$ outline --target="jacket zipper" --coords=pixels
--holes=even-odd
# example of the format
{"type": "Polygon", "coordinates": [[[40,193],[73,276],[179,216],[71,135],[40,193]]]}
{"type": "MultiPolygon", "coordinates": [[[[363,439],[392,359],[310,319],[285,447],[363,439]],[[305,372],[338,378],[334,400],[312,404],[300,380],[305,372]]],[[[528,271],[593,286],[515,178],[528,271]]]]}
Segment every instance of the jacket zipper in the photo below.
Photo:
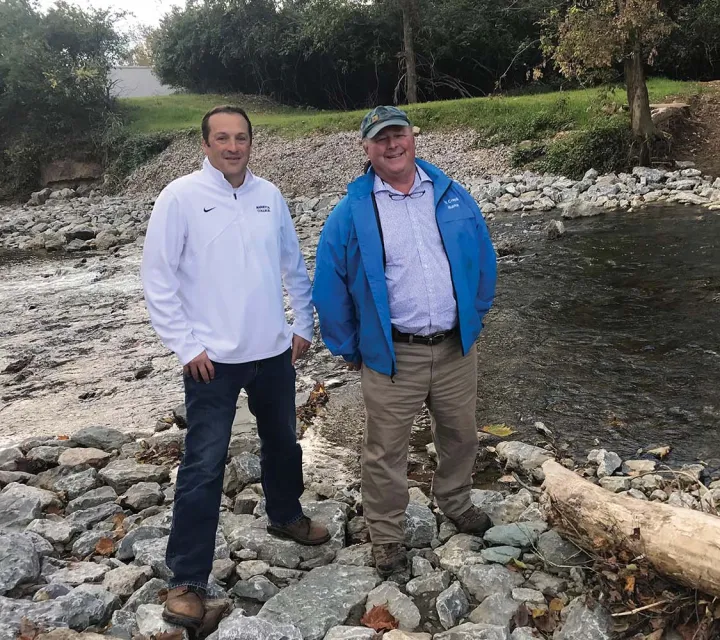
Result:
{"type": "MultiPolygon", "coordinates": [[[[453,292],[454,297],[456,302],[456,311],[458,318],[458,331],[461,336],[461,343],[462,341],[462,337],[459,319],[460,315],[458,305],[458,299],[451,265],[442,233],[437,222],[437,209],[436,212],[436,224],[438,227],[438,231],[446,258],[448,262],[449,269],[451,274],[451,281],[453,292]]],[[[439,201],[441,200],[450,189],[452,185],[452,181],[450,184],[441,195],[439,201]]]]}

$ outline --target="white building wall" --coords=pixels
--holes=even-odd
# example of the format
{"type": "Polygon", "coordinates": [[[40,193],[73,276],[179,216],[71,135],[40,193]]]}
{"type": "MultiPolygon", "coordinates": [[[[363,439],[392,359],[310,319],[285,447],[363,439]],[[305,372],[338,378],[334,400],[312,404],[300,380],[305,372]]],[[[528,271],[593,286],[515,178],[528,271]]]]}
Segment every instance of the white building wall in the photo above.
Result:
{"type": "Polygon", "coordinates": [[[111,88],[111,96],[120,98],[135,97],[146,97],[168,95],[175,92],[173,88],[162,84],[154,74],[150,66],[123,66],[112,68],[110,72],[111,88]]]}

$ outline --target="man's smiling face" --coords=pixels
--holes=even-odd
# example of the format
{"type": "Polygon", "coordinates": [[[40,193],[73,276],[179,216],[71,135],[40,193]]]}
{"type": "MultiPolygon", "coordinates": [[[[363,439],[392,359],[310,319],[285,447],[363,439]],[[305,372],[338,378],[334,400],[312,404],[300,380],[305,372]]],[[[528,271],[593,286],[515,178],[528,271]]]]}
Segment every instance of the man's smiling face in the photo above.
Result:
{"type": "Polygon", "coordinates": [[[373,138],[364,138],[363,147],[376,173],[385,181],[393,181],[415,172],[415,140],[412,127],[392,125],[384,128],[373,138]]]}

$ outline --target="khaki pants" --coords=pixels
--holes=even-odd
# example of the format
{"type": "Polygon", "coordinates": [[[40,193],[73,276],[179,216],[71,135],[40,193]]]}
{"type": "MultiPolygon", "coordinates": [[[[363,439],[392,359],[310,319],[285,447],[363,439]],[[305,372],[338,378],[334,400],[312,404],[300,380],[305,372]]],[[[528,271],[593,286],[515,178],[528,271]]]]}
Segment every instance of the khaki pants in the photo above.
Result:
{"type": "Polygon", "coordinates": [[[470,498],[471,478],[478,446],[475,412],[477,389],[477,357],[475,347],[464,357],[457,337],[433,346],[415,344],[395,343],[398,370],[393,382],[389,377],[366,367],[362,369],[362,390],[367,413],[362,460],[362,489],[364,514],[373,544],[399,543],[404,540],[405,511],[408,504],[407,460],[411,428],[415,417],[426,401],[432,418],[432,433],[438,456],[438,465],[434,475],[432,489],[438,505],[448,517],[455,518],[472,506],[470,498]]]}

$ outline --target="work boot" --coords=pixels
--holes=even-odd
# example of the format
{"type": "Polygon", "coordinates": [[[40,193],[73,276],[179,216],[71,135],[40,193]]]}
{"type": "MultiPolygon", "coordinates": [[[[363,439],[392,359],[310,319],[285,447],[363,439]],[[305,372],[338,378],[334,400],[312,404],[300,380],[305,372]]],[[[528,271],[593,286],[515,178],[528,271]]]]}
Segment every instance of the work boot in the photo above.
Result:
{"type": "Polygon", "coordinates": [[[300,519],[290,524],[281,526],[270,524],[267,525],[267,531],[274,536],[282,538],[290,539],[302,545],[313,546],[323,544],[329,541],[331,537],[327,528],[323,525],[313,521],[308,517],[303,515],[300,519]]]}
{"type": "Polygon", "coordinates": [[[385,544],[373,544],[372,549],[377,571],[382,578],[386,578],[395,573],[404,572],[407,568],[407,553],[403,544],[399,543],[389,543],[385,544]]]}
{"type": "Polygon", "coordinates": [[[198,629],[202,623],[205,614],[204,597],[196,590],[187,586],[180,586],[170,589],[167,593],[164,609],[162,615],[163,619],[169,623],[192,629],[198,629]]]}
{"type": "Polygon", "coordinates": [[[482,536],[489,528],[493,526],[489,516],[476,506],[472,506],[455,519],[451,519],[456,526],[459,532],[477,536],[482,536]]]}

